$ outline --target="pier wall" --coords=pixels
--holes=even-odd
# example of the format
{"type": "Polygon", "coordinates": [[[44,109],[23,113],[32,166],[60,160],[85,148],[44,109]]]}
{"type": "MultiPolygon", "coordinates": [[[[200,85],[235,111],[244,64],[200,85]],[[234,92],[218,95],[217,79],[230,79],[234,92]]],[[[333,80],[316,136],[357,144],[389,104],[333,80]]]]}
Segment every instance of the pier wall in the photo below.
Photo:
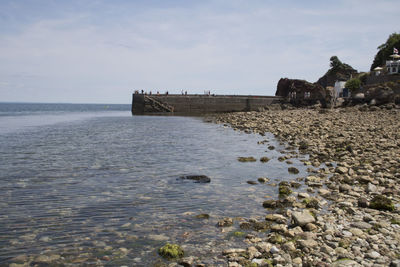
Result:
{"type": "Polygon", "coordinates": [[[226,95],[153,95],[149,96],[141,94],[133,94],[132,103],[132,114],[134,115],[159,113],[164,114],[168,113],[167,111],[163,112],[154,108],[146,97],[148,97],[173,108],[173,114],[200,114],[226,112],[249,111],[255,111],[259,109],[278,102],[283,99],[281,97],[267,96],[248,96],[226,95]]]}

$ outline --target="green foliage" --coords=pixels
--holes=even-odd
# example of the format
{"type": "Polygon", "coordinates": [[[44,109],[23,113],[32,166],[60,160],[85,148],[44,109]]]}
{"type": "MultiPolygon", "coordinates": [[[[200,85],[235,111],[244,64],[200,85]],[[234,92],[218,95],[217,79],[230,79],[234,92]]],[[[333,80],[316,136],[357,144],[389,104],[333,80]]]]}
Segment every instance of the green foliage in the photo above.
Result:
{"type": "Polygon", "coordinates": [[[343,63],[339,60],[337,56],[332,56],[330,59],[330,65],[332,69],[336,69],[343,65],[343,63]]]}
{"type": "Polygon", "coordinates": [[[384,66],[386,61],[390,59],[390,55],[394,54],[393,53],[393,48],[395,48],[400,49],[400,33],[394,33],[390,35],[385,43],[381,45],[377,48],[379,50],[375,57],[370,69],[372,70],[377,67],[380,66],[384,66]]]}
{"type": "Polygon", "coordinates": [[[353,78],[353,79],[348,80],[345,85],[346,88],[353,92],[358,90],[359,89],[361,85],[361,81],[357,78],[353,78]]]}

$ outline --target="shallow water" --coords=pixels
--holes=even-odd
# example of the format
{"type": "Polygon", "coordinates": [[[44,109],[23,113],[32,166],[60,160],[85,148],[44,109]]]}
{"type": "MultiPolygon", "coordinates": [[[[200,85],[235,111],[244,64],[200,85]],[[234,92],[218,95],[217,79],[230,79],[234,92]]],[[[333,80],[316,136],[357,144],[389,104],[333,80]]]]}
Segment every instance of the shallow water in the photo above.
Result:
{"type": "MultiPolygon", "coordinates": [[[[187,254],[207,258],[218,256],[218,252],[229,244],[243,240],[229,240],[229,234],[216,227],[216,222],[223,217],[250,217],[266,215],[261,203],[267,198],[277,196],[277,188],[263,184],[249,185],[248,180],[256,181],[258,177],[267,177],[276,182],[295,178],[287,172],[288,164],[277,160],[283,147],[279,145],[273,137],[242,133],[219,125],[203,122],[202,118],[182,117],[130,116],[129,111],[112,110],[106,112],[102,110],[71,112],[67,110],[57,113],[24,114],[18,117],[9,114],[0,118],[3,128],[0,132],[0,180],[2,187],[0,198],[0,264],[13,262],[12,258],[21,255],[61,255],[65,263],[94,262],[101,260],[103,264],[148,265],[158,260],[157,249],[167,241],[182,244],[187,254]],[[203,174],[211,177],[211,184],[201,184],[180,180],[180,175],[203,174]],[[241,156],[253,156],[258,159],[264,155],[272,159],[267,163],[241,163],[236,160],[241,156]],[[209,214],[211,219],[199,220],[194,216],[203,213],[209,214]],[[17,119],[24,115],[32,123],[27,126],[17,119]],[[269,139],[266,144],[258,145],[257,141],[269,139]],[[276,150],[268,150],[267,145],[274,145],[276,150]],[[47,118],[57,116],[54,122],[47,118]]],[[[296,158],[293,164],[304,173],[304,167],[296,158]]]]}

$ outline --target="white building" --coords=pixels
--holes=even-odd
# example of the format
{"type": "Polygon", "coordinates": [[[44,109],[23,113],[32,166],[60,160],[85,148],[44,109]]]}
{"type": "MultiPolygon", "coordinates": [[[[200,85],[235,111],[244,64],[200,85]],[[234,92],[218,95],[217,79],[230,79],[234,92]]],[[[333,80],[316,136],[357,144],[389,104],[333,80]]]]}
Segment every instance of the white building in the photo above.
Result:
{"type": "Polygon", "coordinates": [[[400,73],[400,60],[390,60],[386,61],[386,67],[388,71],[389,75],[390,74],[400,73]]]}
{"type": "Polygon", "coordinates": [[[393,55],[389,56],[392,57],[392,60],[390,60],[386,61],[386,67],[389,74],[393,74],[400,73],[400,56],[395,48],[396,52],[395,51],[393,55]]]}
{"type": "Polygon", "coordinates": [[[344,81],[339,81],[339,80],[335,82],[334,88],[335,96],[336,98],[343,97],[343,90],[345,87],[346,82],[344,81]]]}

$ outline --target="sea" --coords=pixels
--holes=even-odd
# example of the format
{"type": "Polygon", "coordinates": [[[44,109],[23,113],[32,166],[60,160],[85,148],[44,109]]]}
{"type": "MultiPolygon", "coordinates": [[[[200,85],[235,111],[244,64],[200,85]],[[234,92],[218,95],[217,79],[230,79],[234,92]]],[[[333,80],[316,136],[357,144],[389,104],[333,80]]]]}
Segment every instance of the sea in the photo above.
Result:
{"type": "MultiPolygon", "coordinates": [[[[288,173],[288,162],[277,160],[288,147],[269,134],[262,135],[237,131],[227,126],[210,122],[202,117],[172,116],[131,116],[130,105],[93,104],[0,103],[0,266],[7,266],[11,263],[53,261],[69,266],[84,265],[129,266],[151,266],[164,261],[156,251],[168,242],[181,245],[185,251],[185,255],[197,257],[206,263],[217,262],[224,248],[244,246],[244,238],[232,233],[245,230],[239,229],[239,222],[253,217],[261,221],[268,212],[261,206],[264,200],[278,197],[277,183],[286,180],[293,180],[296,176],[288,173]],[[206,175],[211,179],[211,183],[198,183],[180,178],[187,175],[206,175]],[[234,226],[226,228],[216,227],[217,222],[226,217],[235,218],[234,226]],[[248,180],[257,182],[258,177],[270,178],[270,183],[249,184],[248,180]],[[257,162],[238,162],[238,157],[255,157],[257,162]],[[258,160],[265,156],[271,159],[264,164],[258,160]]],[[[306,172],[300,158],[294,158],[291,165],[299,168],[301,177],[306,172]]]]}

